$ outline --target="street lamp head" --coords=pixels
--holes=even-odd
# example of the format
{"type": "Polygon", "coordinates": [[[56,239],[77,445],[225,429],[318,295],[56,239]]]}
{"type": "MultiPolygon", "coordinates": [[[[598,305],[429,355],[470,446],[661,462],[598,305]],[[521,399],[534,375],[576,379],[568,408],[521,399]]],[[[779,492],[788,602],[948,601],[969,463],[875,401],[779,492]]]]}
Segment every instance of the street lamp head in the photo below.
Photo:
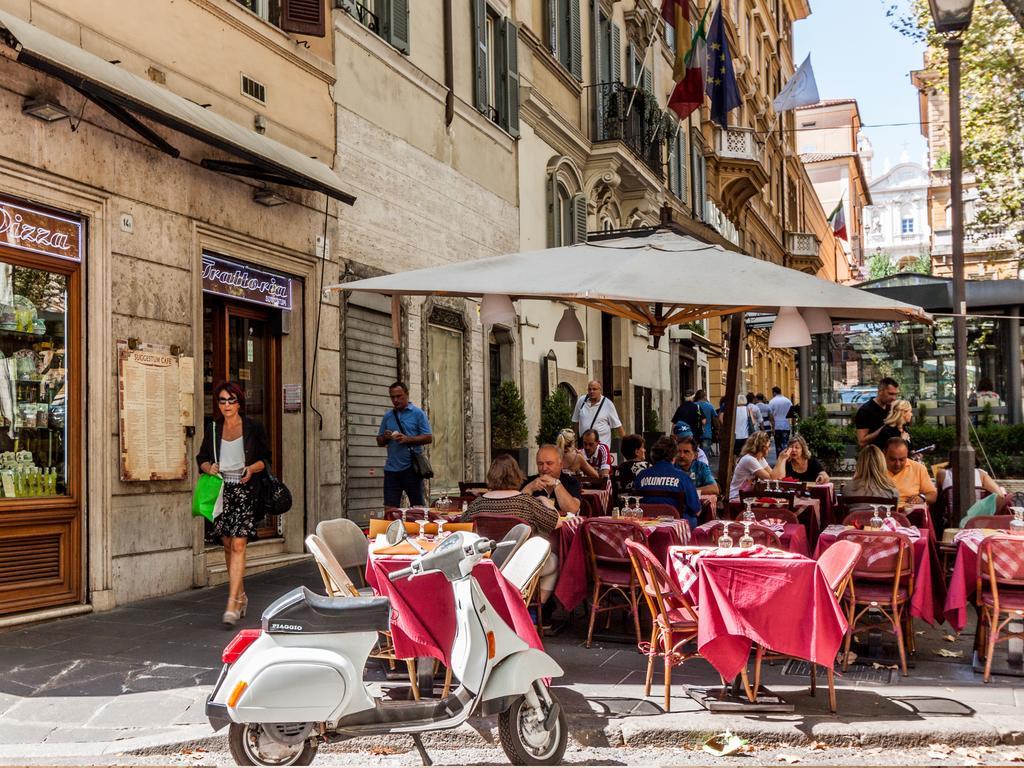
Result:
{"type": "Polygon", "coordinates": [[[960,33],[966,30],[970,23],[974,4],[974,0],[929,0],[930,8],[936,30],[942,34],[960,33]]]}

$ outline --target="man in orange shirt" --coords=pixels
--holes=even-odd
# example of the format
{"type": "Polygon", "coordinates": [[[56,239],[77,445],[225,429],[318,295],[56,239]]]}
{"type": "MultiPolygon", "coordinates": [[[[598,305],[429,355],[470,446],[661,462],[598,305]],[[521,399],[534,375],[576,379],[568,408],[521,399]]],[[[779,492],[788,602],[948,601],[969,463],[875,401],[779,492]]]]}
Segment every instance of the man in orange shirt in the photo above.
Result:
{"type": "Polygon", "coordinates": [[[906,441],[898,437],[893,437],[887,442],[885,454],[888,473],[898,491],[901,504],[913,504],[924,502],[930,504],[936,502],[937,490],[924,465],[909,458],[909,449],[906,441]]]}

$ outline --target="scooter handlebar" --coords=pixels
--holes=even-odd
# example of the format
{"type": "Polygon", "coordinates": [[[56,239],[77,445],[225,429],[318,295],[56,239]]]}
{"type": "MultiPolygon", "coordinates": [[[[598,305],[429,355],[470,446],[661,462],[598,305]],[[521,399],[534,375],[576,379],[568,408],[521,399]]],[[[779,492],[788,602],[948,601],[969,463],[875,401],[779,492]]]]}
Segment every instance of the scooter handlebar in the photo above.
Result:
{"type": "Polygon", "coordinates": [[[414,568],[410,566],[387,574],[390,581],[394,581],[412,575],[414,572],[414,568]]]}

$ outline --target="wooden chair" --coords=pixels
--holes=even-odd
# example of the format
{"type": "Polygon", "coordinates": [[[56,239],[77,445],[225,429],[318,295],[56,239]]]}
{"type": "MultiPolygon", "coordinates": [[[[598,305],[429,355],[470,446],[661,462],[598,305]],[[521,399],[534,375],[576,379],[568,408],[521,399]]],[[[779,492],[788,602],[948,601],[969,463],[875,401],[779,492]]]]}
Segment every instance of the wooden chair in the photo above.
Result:
{"type": "Polygon", "coordinates": [[[321,538],[331,553],[349,576],[356,575],[352,580],[365,587],[365,573],[368,556],[368,539],[356,523],[346,518],[336,518],[319,522],[314,533],[321,538]]]}
{"type": "Polygon", "coordinates": [[[906,649],[908,644],[913,648],[913,622],[909,607],[914,585],[912,548],[906,536],[895,532],[881,531],[846,530],[839,534],[836,542],[849,541],[862,546],[862,553],[852,573],[852,591],[847,600],[849,629],[845,641],[843,670],[848,668],[850,647],[853,633],[869,611],[878,610],[886,620],[863,624],[865,628],[879,628],[892,632],[896,638],[902,676],[907,676],[906,649]]]}
{"type": "MultiPolygon", "coordinates": [[[[375,593],[371,588],[357,589],[322,538],[314,533],[305,538],[305,546],[313,556],[324,584],[326,595],[333,597],[360,597],[371,596],[375,593]]],[[[385,661],[393,670],[397,659],[390,631],[381,631],[376,651],[370,652],[369,657],[385,661]]],[[[420,696],[415,663],[415,659],[405,659],[409,679],[414,699],[418,701],[420,696]]]]}
{"type": "Polygon", "coordinates": [[[641,501],[640,506],[643,512],[643,518],[655,518],[664,517],[678,519],[680,517],[678,509],[673,505],[662,503],[641,501]]]}
{"type": "Polygon", "coordinates": [[[458,483],[459,493],[460,496],[475,496],[479,495],[487,490],[487,484],[484,482],[473,482],[461,481],[458,483]]]}
{"type": "Polygon", "coordinates": [[[616,595],[625,598],[633,617],[637,646],[641,642],[638,603],[639,583],[632,568],[629,553],[625,546],[627,541],[645,541],[644,533],[640,524],[632,520],[619,520],[597,518],[584,521],[582,525],[590,579],[593,583],[586,647],[591,648],[594,623],[598,614],[606,613],[610,623],[610,612],[622,609],[619,605],[602,606],[610,598],[616,595]]]}
{"type": "Polygon", "coordinates": [[[768,491],[768,481],[759,479],[754,482],[754,490],[762,495],[774,495],[778,493],[790,494],[798,496],[805,496],[809,495],[807,490],[803,483],[798,481],[771,481],[772,488],[778,487],[778,491],[768,491]]]}
{"type": "MultiPolygon", "coordinates": [[[[859,523],[862,526],[868,522],[874,513],[870,510],[859,510],[847,514],[843,519],[842,524],[845,526],[854,526],[859,523]]],[[[911,526],[909,520],[905,514],[901,512],[893,511],[892,516],[900,526],[905,527],[911,526]]],[[[883,519],[886,515],[882,511],[878,513],[883,519]]]]}
{"type": "Polygon", "coordinates": [[[997,642],[1024,638],[1024,631],[1002,633],[1010,622],[1024,620],[1024,550],[1019,537],[1000,534],[986,537],[978,546],[977,592],[980,611],[979,630],[984,632],[986,643],[984,679],[986,683],[990,681],[993,654],[997,642]]]}
{"type": "Polygon", "coordinates": [[[978,515],[967,520],[964,527],[967,529],[986,529],[1009,530],[1009,523],[1013,518],[1008,515],[978,515]]]}
{"type": "Polygon", "coordinates": [[[752,510],[756,521],[760,521],[773,519],[782,520],[786,523],[799,523],[797,512],[782,508],[777,509],[773,509],[765,507],[754,507],[752,510]]]}
{"type": "Polygon", "coordinates": [[[671,706],[671,670],[673,666],[700,655],[696,648],[698,610],[673,582],[657,558],[647,547],[637,541],[627,540],[625,544],[635,576],[640,585],[652,618],[652,629],[645,682],[645,697],[650,695],[655,654],[663,657],[664,690],[664,709],[669,713],[671,706]],[[692,643],[695,647],[690,653],[682,649],[692,643]]]}
{"type": "MultiPolygon", "coordinates": [[[[750,532],[755,544],[760,544],[772,548],[780,550],[784,549],[779,536],[770,528],[762,524],[755,522],[750,525],[750,532]]],[[[739,539],[743,536],[745,528],[743,523],[736,521],[720,521],[710,528],[708,536],[712,546],[717,546],[717,540],[722,534],[723,529],[727,524],[729,533],[734,545],[738,545],[739,539]]]]}
{"type": "Polygon", "coordinates": [[[481,512],[471,517],[476,531],[479,535],[499,542],[516,526],[521,524],[529,526],[532,533],[536,533],[527,521],[512,515],[489,512],[481,512]]]}
{"type": "Polygon", "coordinates": [[[837,497],[837,517],[841,520],[854,511],[869,511],[868,517],[870,517],[870,505],[874,504],[881,505],[895,506],[899,500],[889,497],[863,496],[850,496],[842,494],[837,497]]]}

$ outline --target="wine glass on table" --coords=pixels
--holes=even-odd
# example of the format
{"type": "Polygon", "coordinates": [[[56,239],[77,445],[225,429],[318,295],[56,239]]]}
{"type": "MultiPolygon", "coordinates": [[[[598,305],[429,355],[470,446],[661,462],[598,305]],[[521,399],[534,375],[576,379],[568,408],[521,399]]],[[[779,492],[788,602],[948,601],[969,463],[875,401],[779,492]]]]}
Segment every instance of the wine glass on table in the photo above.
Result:
{"type": "Polygon", "coordinates": [[[744,500],[745,510],[742,514],[742,521],[746,522],[749,521],[753,521],[756,519],[752,509],[754,501],[753,497],[749,497],[744,500]]]}

